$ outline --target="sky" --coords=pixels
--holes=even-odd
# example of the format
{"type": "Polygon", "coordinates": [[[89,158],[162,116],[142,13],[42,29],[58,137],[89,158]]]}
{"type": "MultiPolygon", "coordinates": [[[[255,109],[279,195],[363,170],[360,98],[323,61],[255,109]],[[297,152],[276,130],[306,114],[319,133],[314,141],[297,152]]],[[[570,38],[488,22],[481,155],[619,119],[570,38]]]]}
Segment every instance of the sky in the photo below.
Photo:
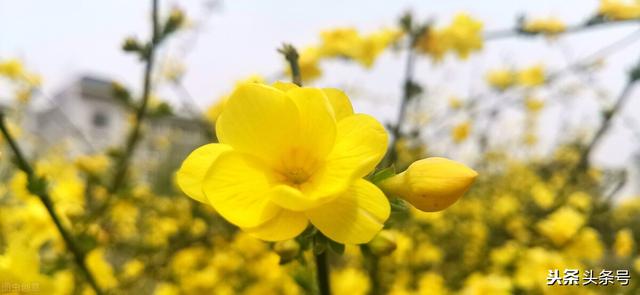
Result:
{"type": "MultiPolygon", "coordinates": [[[[473,1],[469,0],[446,1],[374,0],[341,1],[337,0],[311,1],[278,0],[270,1],[244,0],[221,1],[209,15],[204,8],[205,0],[160,1],[164,13],[172,6],[182,6],[199,29],[196,40],[188,33],[178,37],[163,48],[160,56],[180,58],[188,67],[183,84],[199,106],[204,108],[232,89],[235,82],[255,73],[270,77],[282,71],[284,62],[275,50],[285,41],[301,47],[317,43],[320,30],[342,26],[353,26],[365,32],[393,25],[403,12],[411,10],[421,19],[433,19],[436,24],[447,24],[455,13],[464,11],[483,21],[486,32],[513,27],[517,17],[523,13],[530,16],[555,16],[569,23],[578,23],[597,9],[598,0],[473,1]]],[[[123,54],[119,47],[126,36],[147,37],[150,1],[136,0],[85,1],[71,0],[40,1],[34,0],[0,0],[0,59],[18,57],[44,78],[43,92],[49,97],[64,88],[80,75],[89,74],[120,81],[139,91],[142,78],[142,66],[134,56],[123,54]]],[[[463,63],[452,58],[437,66],[425,59],[418,63],[416,76],[436,97],[463,96],[486,91],[482,77],[487,70],[503,65],[524,66],[542,62],[551,69],[561,68],[637,30],[637,25],[623,25],[566,36],[552,42],[543,38],[513,38],[487,42],[483,51],[463,63]]],[[[324,78],[315,85],[358,89],[352,96],[357,111],[370,113],[385,121],[393,120],[399,100],[402,70],[402,54],[389,53],[380,58],[370,72],[356,66],[333,63],[326,65],[324,78]]],[[[620,121],[598,149],[594,160],[602,165],[620,167],[630,164],[632,153],[638,150],[638,142],[620,121]]],[[[609,96],[614,96],[622,87],[627,69],[638,57],[640,40],[608,57],[604,68],[597,76],[597,85],[609,96]]],[[[571,102],[571,114],[558,107],[547,110],[541,118],[543,138],[558,137],[558,120],[568,118],[576,125],[588,127],[596,126],[595,104],[592,99],[571,102]]],[[[639,90],[633,93],[623,117],[640,117],[639,90]]],[[[164,88],[167,98],[175,100],[176,94],[164,88]]]]}

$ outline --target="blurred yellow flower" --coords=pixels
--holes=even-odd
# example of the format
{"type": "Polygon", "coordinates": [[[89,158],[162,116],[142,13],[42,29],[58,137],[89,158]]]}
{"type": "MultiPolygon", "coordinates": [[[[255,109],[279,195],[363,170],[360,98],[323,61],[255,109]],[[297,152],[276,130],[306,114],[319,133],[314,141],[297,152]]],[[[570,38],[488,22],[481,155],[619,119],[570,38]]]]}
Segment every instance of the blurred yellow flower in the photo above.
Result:
{"type": "Polygon", "coordinates": [[[371,116],[354,114],[348,97],[337,89],[301,88],[289,83],[276,83],[274,87],[252,83],[239,85],[228,100],[216,124],[216,129],[220,144],[209,144],[196,149],[184,162],[177,174],[177,182],[184,192],[194,199],[211,205],[226,219],[254,236],[265,240],[276,241],[294,238],[304,230],[310,222],[329,238],[341,243],[364,243],[370,241],[382,227],[390,212],[390,206],[384,194],[375,186],[361,178],[374,169],[385,153],[388,139],[383,126],[371,116]]]}
{"type": "Polygon", "coordinates": [[[614,254],[619,257],[629,257],[632,253],[635,247],[635,243],[632,230],[628,228],[620,229],[616,234],[614,244],[613,246],[614,254]]]}
{"type": "Polygon", "coordinates": [[[104,172],[109,166],[109,159],[107,156],[100,154],[94,155],[82,155],[76,158],[75,163],[76,167],[80,170],[88,174],[93,175],[98,175],[104,172]]]}
{"type": "Polygon", "coordinates": [[[0,75],[13,80],[21,79],[25,72],[24,66],[23,66],[22,62],[17,59],[9,59],[0,61],[0,75]]]}
{"type": "Polygon", "coordinates": [[[89,269],[93,275],[99,285],[103,288],[109,289],[117,286],[118,282],[114,275],[114,272],[112,267],[106,259],[105,256],[105,248],[96,248],[87,254],[86,259],[86,263],[89,269]]]}
{"type": "Polygon", "coordinates": [[[380,54],[392,44],[396,42],[403,34],[400,30],[385,28],[371,34],[363,36],[354,28],[349,27],[347,28],[338,28],[321,32],[321,44],[318,49],[319,55],[323,57],[337,57],[348,58],[357,61],[365,67],[370,68],[380,54]]]}
{"type": "Polygon", "coordinates": [[[498,274],[490,274],[486,275],[479,273],[473,273],[465,280],[463,291],[459,294],[470,295],[487,295],[512,294],[513,285],[509,277],[498,274]]]}
{"type": "Polygon", "coordinates": [[[604,253],[604,246],[600,238],[599,232],[590,227],[585,227],[580,231],[564,249],[567,256],[583,260],[597,261],[601,259],[604,253]],[[588,244],[588,248],[584,246],[588,244]]]}
{"type": "Polygon", "coordinates": [[[421,275],[418,281],[418,294],[425,295],[441,295],[450,294],[446,287],[444,279],[439,273],[433,271],[429,271],[421,275]]]}
{"type": "Polygon", "coordinates": [[[517,73],[517,83],[522,86],[527,87],[534,87],[539,86],[545,83],[545,67],[541,64],[529,67],[522,70],[517,73]]]}
{"type": "Polygon", "coordinates": [[[361,271],[361,270],[349,267],[338,271],[332,272],[331,277],[331,289],[333,294],[341,294],[360,295],[364,295],[369,294],[369,289],[370,289],[368,276],[361,271]]]}
{"type": "Polygon", "coordinates": [[[449,107],[452,109],[457,110],[461,108],[462,108],[463,104],[462,100],[455,96],[451,96],[449,99],[449,107]]]}
{"type": "Polygon", "coordinates": [[[481,21],[473,18],[468,13],[459,13],[455,16],[451,25],[444,30],[450,40],[452,49],[456,52],[461,59],[467,59],[471,52],[481,50],[483,47],[483,38],[482,33],[483,25],[481,21]]]}
{"type": "Polygon", "coordinates": [[[544,101],[540,99],[535,97],[530,96],[525,99],[525,104],[527,111],[531,112],[531,113],[535,114],[541,111],[544,107],[544,101]]]}
{"type": "Polygon", "coordinates": [[[571,207],[564,207],[557,210],[538,223],[536,226],[537,230],[558,246],[562,245],[574,236],[582,227],[585,223],[585,216],[571,207]]]}
{"type": "Polygon", "coordinates": [[[416,44],[416,49],[421,53],[430,55],[434,61],[438,61],[442,60],[444,56],[451,47],[451,42],[448,35],[446,34],[444,30],[432,28],[431,27],[426,30],[422,36],[420,36],[416,44]]]}
{"type": "Polygon", "coordinates": [[[380,183],[380,187],[386,192],[392,195],[398,196],[404,199],[420,210],[430,212],[443,210],[455,203],[471,186],[477,176],[476,172],[462,164],[448,159],[435,157],[420,160],[411,164],[407,170],[399,174],[384,180],[380,183]]]}
{"type": "Polygon", "coordinates": [[[505,69],[497,69],[491,70],[486,74],[485,78],[488,84],[492,87],[499,90],[504,90],[514,85],[516,76],[515,72],[509,69],[503,68],[505,69]]]}
{"type": "Polygon", "coordinates": [[[541,18],[527,19],[523,25],[522,29],[526,32],[533,33],[539,33],[552,36],[564,32],[566,29],[566,24],[558,18],[552,17],[545,18],[541,18]]]}
{"type": "Polygon", "coordinates": [[[452,133],[451,135],[455,143],[460,143],[464,141],[469,137],[471,130],[471,125],[469,121],[458,124],[452,129],[452,133]]]}
{"type": "Polygon", "coordinates": [[[599,15],[603,16],[611,20],[622,20],[635,19],[640,17],[640,2],[633,0],[601,0],[598,10],[599,15]]]}
{"type": "MultiPolygon", "coordinates": [[[[319,66],[319,62],[321,57],[321,53],[319,49],[314,47],[307,47],[300,52],[298,61],[300,69],[300,74],[303,82],[309,82],[314,80],[318,78],[322,75],[322,71],[319,66]]],[[[287,67],[286,72],[291,75],[290,67],[287,67]]]]}

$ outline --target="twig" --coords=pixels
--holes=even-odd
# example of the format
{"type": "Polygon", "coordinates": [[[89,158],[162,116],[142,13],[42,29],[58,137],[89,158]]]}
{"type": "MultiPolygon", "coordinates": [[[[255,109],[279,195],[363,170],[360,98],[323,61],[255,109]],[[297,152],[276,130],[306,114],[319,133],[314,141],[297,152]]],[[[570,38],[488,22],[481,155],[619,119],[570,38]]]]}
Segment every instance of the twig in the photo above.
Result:
{"type": "MultiPolygon", "coordinates": [[[[636,23],[640,22],[640,19],[628,19],[630,20],[608,21],[602,21],[593,23],[589,22],[568,26],[565,31],[559,34],[565,34],[581,32],[587,30],[623,24],[636,23]]],[[[485,32],[484,36],[484,40],[487,41],[500,39],[514,37],[531,37],[541,35],[545,35],[544,33],[540,33],[530,32],[525,31],[521,28],[513,28],[509,29],[505,29],[485,32]]]]}
{"type": "Polygon", "coordinates": [[[44,179],[36,175],[31,165],[29,164],[17,143],[11,135],[5,123],[3,111],[0,111],[0,130],[15,156],[17,167],[27,175],[28,182],[27,186],[30,192],[34,193],[41,201],[45,207],[49,215],[53,221],[58,231],[62,237],[68,250],[73,254],[75,262],[96,294],[100,295],[104,294],[98,285],[88,268],[85,261],[85,255],[76,244],[71,234],[65,228],[55,210],[53,202],[47,191],[46,184],[44,179]]]}
{"type": "Polygon", "coordinates": [[[149,43],[148,52],[146,56],[146,63],[144,75],[142,101],[136,112],[134,125],[127,139],[123,154],[116,166],[115,174],[112,182],[109,188],[109,193],[114,193],[119,190],[126,175],[131,157],[132,157],[140,138],[142,123],[147,113],[147,108],[151,90],[151,78],[154,62],[155,47],[161,41],[158,32],[158,0],[152,0],[152,31],[151,40],[149,43]]]}

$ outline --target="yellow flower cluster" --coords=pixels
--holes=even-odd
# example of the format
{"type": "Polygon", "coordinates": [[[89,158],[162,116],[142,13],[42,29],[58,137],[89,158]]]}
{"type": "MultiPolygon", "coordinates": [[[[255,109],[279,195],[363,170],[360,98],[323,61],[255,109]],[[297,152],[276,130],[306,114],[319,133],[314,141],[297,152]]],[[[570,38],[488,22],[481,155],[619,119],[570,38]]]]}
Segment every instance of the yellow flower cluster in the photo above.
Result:
{"type": "Polygon", "coordinates": [[[542,18],[527,19],[522,26],[522,30],[529,33],[537,33],[544,34],[550,36],[554,36],[560,34],[566,30],[566,24],[558,18],[552,17],[542,18]]]}
{"type": "Polygon", "coordinates": [[[545,67],[541,64],[537,64],[520,70],[514,70],[506,68],[492,70],[488,71],[485,77],[486,82],[492,87],[498,90],[502,91],[514,86],[517,85],[531,88],[540,86],[545,83],[546,79],[545,67]]]}
{"type": "MultiPolygon", "coordinates": [[[[352,27],[346,27],[323,31],[320,33],[321,41],[319,45],[306,47],[302,49],[299,55],[299,65],[301,74],[303,81],[308,82],[318,78],[323,74],[320,65],[321,60],[330,59],[341,58],[354,61],[368,69],[372,67],[379,56],[387,49],[398,41],[403,35],[402,31],[395,29],[385,28],[367,35],[363,35],[356,29],[352,27]]],[[[288,67],[286,72],[290,75],[290,70],[288,67]]]]}
{"type": "Polygon", "coordinates": [[[11,81],[15,88],[15,98],[20,102],[25,103],[30,100],[34,91],[43,84],[40,76],[27,70],[19,59],[8,59],[6,60],[0,60],[0,78],[5,78],[11,81]]]}
{"type": "Polygon", "coordinates": [[[617,21],[622,20],[626,20],[640,18],[640,2],[633,0],[601,0],[598,10],[599,15],[611,20],[617,21]]]}
{"type": "Polygon", "coordinates": [[[425,31],[424,35],[420,37],[417,43],[417,49],[421,52],[430,56],[436,61],[442,60],[446,53],[453,51],[462,59],[467,59],[472,52],[481,50],[483,47],[483,41],[482,30],[483,26],[482,22],[473,18],[468,14],[464,13],[459,13],[454,18],[452,22],[449,26],[442,28],[429,28],[425,31]]]}

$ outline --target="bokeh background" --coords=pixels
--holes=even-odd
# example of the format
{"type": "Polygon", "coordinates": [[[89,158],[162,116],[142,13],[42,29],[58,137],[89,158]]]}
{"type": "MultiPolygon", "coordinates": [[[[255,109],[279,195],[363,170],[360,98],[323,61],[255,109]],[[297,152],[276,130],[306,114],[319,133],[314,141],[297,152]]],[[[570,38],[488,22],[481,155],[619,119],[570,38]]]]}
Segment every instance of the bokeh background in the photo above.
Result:
{"type": "MultiPolygon", "coordinates": [[[[261,242],[239,232],[209,208],[186,197],[174,186],[174,173],[190,150],[215,139],[214,122],[222,102],[239,81],[258,80],[268,83],[289,79],[286,62],[278,51],[284,41],[301,49],[321,44],[321,32],[353,27],[364,35],[386,28],[399,30],[399,19],[409,11],[415,22],[430,22],[436,28],[447,26],[460,11],[482,22],[483,47],[464,59],[449,53],[441,61],[428,54],[417,54],[414,77],[423,90],[411,103],[401,137],[393,140],[399,154],[395,166],[399,171],[415,160],[429,156],[445,156],[465,163],[481,174],[476,184],[462,200],[442,213],[422,213],[407,205],[396,210],[378,241],[381,250],[373,254],[353,245],[331,253],[333,293],[337,294],[638,294],[640,223],[640,90],[633,87],[589,155],[586,167],[579,160],[603,122],[604,114],[615,102],[640,58],[640,4],[634,1],[313,1],[161,1],[161,16],[168,19],[175,8],[186,16],[183,25],[157,50],[150,111],[121,189],[111,190],[111,177],[121,161],[127,133],[134,124],[132,107],[143,93],[144,66],[136,56],[122,52],[124,38],[149,39],[151,1],[0,1],[0,63],[6,67],[0,80],[0,107],[7,115],[8,125],[38,174],[48,179],[48,189],[64,225],[70,229],[100,287],[115,294],[309,294],[316,292],[311,258],[297,242],[277,244],[261,242]],[[583,25],[607,3],[624,3],[631,20],[604,19],[605,24],[553,35],[516,33],[519,18],[554,17],[571,27],[583,25]],[[628,271],[631,285],[546,287],[548,271],[558,269],[594,270],[628,271]],[[515,83],[501,90],[488,77],[494,70],[509,69],[513,76],[540,65],[544,82],[528,86],[515,83]],[[507,30],[507,37],[489,38],[507,30]]],[[[91,294],[91,290],[33,190],[28,190],[29,177],[16,169],[5,140],[0,144],[0,294],[91,294]]],[[[342,88],[350,97],[357,112],[369,113],[390,126],[396,124],[403,91],[406,50],[401,39],[388,46],[369,68],[345,58],[321,60],[322,76],[307,85],[342,88]]]]}

